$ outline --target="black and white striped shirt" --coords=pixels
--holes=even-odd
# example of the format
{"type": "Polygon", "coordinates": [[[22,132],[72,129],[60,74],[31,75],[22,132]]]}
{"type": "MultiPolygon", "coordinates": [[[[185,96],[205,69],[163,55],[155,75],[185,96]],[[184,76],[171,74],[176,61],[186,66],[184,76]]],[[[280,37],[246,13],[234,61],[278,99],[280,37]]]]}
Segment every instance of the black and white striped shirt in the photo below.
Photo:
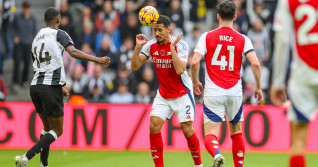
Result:
{"type": "Polygon", "coordinates": [[[67,33],[63,30],[46,27],[41,29],[34,39],[32,45],[33,63],[34,75],[31,85],[42,85],[40,84],[49,85],[65,85],[65,72],[64,68],[62,55],[65,48],[69,45],[74,45],[73,41],[67,33]]]}

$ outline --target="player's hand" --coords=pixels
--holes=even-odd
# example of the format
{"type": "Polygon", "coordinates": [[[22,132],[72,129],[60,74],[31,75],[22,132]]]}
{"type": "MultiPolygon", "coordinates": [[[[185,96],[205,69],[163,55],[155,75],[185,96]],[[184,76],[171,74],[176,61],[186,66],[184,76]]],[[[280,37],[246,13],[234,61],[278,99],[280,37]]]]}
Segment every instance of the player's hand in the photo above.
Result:
{"type": "Polygon", "coordinates": [[[142,46],[142,45],[146,44],[148,40],[147,39],[144,34],[138,34],[136,37],[136,45],[142,46]]]}
{"type": "Polygon", "coordinates": [[[193,84],[193,88],[194,92],[196,95],[200,95],[201,93],[201,89],[203,89],[202,83],[201,82],[197,82],[193,84]]]}
{"type": "Polygon", "coordinates": [[[66,88],[62,87],[62,93],[63,97],[68,98],[69,94],[69,93],[66,88]]]}
{"type": "Polygon", "coordinates": [[[105,57],[100,57],[97,62],[100,64],[107,65],[111,62],[111,59],[107,56],[103,56],[105,57]]]}
{"type": "Polygon", "coordinates": [[[258,98],[257,104],[260,104],[263,100],[263,94],[261,89],[257,89],[256,91],[255,89],[254,97],[257,98],[258,98]]]}
{"type": "Polygon", "coordinates": [[[170,46],[175,47],[177,43],[181,40],[182,34],[182,32],[180,32],[180,33],[177,37],[171,44],[170,46]]]}
{"type": "Polygon", "coordinates": [[[272,87],[271,86],[270,92],[270,96],[271,100],[274,105],[279,107],[280,106],[282,105],[285,100],[286,102],[286,93],[284,89],[276,89],[272,87]]]}

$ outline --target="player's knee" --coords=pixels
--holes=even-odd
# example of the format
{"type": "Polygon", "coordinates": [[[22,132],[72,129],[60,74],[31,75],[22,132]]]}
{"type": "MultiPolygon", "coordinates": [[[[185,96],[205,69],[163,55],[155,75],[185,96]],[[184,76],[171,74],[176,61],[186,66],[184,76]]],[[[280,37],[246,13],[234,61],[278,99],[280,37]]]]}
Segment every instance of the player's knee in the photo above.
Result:
{"type": "Polygon", "coordinates": [[[155,131],[160,131],[161,127],[159,123],[154,122],[150,122],[150,131],[154,132],[155,131]]]}
{"type": "Polygon", "coordinates": [[[193,130],[192,124],[185,124],[181,125],[182,130],[185,136],[186,137],[190,137],[194,132],[194,128],[193,130]]]}
{"type": "Polygon", "coordinates": [[[53,130],[59,138],[63,133],[63,128],[55,128],[57,129],[53,129],[53,130]]]}

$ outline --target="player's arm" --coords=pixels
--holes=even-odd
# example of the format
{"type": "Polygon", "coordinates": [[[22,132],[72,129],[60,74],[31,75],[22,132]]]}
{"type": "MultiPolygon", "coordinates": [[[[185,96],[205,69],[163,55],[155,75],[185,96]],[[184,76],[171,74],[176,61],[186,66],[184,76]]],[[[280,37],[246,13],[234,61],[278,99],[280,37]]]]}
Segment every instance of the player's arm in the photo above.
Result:
{"type": "Polygon", "coordinates": [[[202,90],[203,88],[202,84],[199,80],[199,79],[200,61],[207,52],[206,47],[206,37],[207,33],[203,33],[200,38],[198,42],[194,51],[194,55],[192,59],[190,64],[191,68],[191,76],[193,84],[193,88],[194,92],[196,95],[200,95],[201,93],[200,87],[202,90]]]}
{"type": "Polygon", "coordinates": [[[182,31],[177,37],[177,39],[172,42],[170,46],[171,53],[172,55],[173,65],[175,70],[178,75],[179,75],[183,74],[186,68],[187,62],[182,61],[179,57],[177,51],[176,53],[175,47],[180,40],[182,36],[182,31]]]}
{"type": "Polygon", "coordinates": [[[146,61],[147,60],[147,56],[145,55],[140,54],[140,53],[142,49],[143,45],[147,43],[147,41],[146,37],[142,34],[138,34],[136,37],[136,44],[133,55],[131,61],[131,70],[134,71],[138,70],[146,61]]]}
{"type": "Polygon", "coordinates": [[[106,56],[102,57],[97,57],[89,55],[77,49],[72,45],[67,45],[65,49],[70,55],[71,56],[74,58],[82,60],[86,60],[95,62],[100,64],[107,65],[110,63],[110,58],[106,56]]]}
{"type": "Polygon", "coordinates": [[[201,93],[200,88],[203,89],[202,83],[199,82],[199,76],[200,62],[203,56],[203,55],[197,52],[195,52],[191,62],[191,76],[193,84],[194,89],[194,93],[198,95],[202,94],[201,93]]]}
{"type": "Polygon", "coordinates": [[[291,28],[293,24],[291,15],[289,11],[287,1],[285,0],[279,0],[277,8],[275,15],[274,24],[273,28],[275,32],[274,44],[274,54],[273,69],[272,84],[270,92],[270,96],[272,101],[274,105],[278,106],[282,105],[282,102],[286,100],[285,90],[286,88],[285,81],[287,73],[288,66],[288,62],[290,47],[290,35],[292,31],[291,28]]]}
{"type": "Polygon", "coordinates": [[[74,45],[73,41],[70,37],[65,31],[59,30],[58,30],[57,34],[56,39],[65,49],[70,55],[71,56],[74,58],[82,60],[86,60],[91,61],[102,64],[107,65],[110,63],[110,58],[106,56],[102,57],[97,57],[89,55],[75,48],[74,45]]]}
{"type": "Polygon", "coordinates": [[[246,53],[246,56],[251,65],[255,81],[256,85],[255,96],[256,98],[256,94],[258,97],[258,103],[259,103],[263,100],[263,96],[261,88],[261,66],[259,62],[255,52],[253,51],[246,53]]]}

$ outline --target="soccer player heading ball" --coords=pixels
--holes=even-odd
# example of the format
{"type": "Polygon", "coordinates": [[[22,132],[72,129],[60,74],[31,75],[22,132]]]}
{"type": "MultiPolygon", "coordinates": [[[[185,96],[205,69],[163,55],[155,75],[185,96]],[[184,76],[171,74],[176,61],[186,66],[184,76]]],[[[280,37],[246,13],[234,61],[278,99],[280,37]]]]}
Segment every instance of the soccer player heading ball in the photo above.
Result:
{"type": "Polygon", "coordinates": [[[63,87],[65,84],[65,74],[62,55],[64,49],[73,57],[77,59],[86,60],[106,65],[110,64],[110,58],[106,56],[104,57],[97,57],[89,55],[79,50],[75,49],[73,41],[67,33],[59,29],[58,28],[61,21],[61,16],[58,10],[53,7],[46,9],[44,16],[46,27],[40,30],[34,39],[32,45],[33,63],[34,75],[30,89],[30,96],[38,114],[45,128],[42,130],[40,140],[29,150],[24,155],[15,157],[16,167],[26,167],[29,160],[33,158],[36,154],[41,153],[41,167],[45,167],[48,166],[49,145],[54,142],[58,137],[62,135],[63,129],[64,110],[63,96],[68,96],[67,90],[63,87]]]}
{"type": "Polygon", "coordinates": [[[170,35],[171,28],[170,27],[170,19],[166,16],[160,15],[157,23],[153,27],[155,39],[148,41],[146,37],[142,34],[138,34],[136,37],[136,45],[131,62],[131,70],[137,70],[145,63],[147,59],[152,58],[158,76],[158,80],[161,85],[154,100],[150,117],[150,147],[154,162],[156,167],[163,167],[163,142],[161,134],[161,129],[165,121],[171,118],[172,114],[176,113],[182,129],[183,133],[187,140],[189,149],[190,149],[194,163],[196,167],[202,167],[199,141],[192,126],[192,122],[194,121],[194,114],[195,106],[193,97],[192,82],[186,71],[186,67],[188,59],[188,47],[186,43],[181,40],[182,32],[176,38],[170,35]]]}
{"type": "Polygon", "coordinates": [[[243,110],[242,93],[241,74],[240,76],[243,53],[251,64],[256,84],[255,96],[258,97],[258,104],[262,101],[263,97],[261,89],[261,72],[260,65],[255,53],[251,42],[249,38],[233,30],[233,22],[236,18],[236,8],[232,1],[224,0],[217,5],[217,18],[219,22],[219,28],[205,33],[201,36],[197,45],[194,51],[194,56],[191,63],[191,71],[194,88],[194,92],[199,95],[201,92],[202,85],[198,80],[200,61],[204,56],[206,63],[204,98],[204,129],[205,137],[204,141],[207,151],[213,156],[214,160],[213,167],[219,167],[224,164],[225,159],[221,153],[219,147],[218,138],[221,122],[225,121],[225,114],[229,125],[232,142],[232,150],[234,165],[236,167],[243,167],[245,152],[245,147],[242,135],[241,126],[241,121],[243,121],[243,110]]]}

